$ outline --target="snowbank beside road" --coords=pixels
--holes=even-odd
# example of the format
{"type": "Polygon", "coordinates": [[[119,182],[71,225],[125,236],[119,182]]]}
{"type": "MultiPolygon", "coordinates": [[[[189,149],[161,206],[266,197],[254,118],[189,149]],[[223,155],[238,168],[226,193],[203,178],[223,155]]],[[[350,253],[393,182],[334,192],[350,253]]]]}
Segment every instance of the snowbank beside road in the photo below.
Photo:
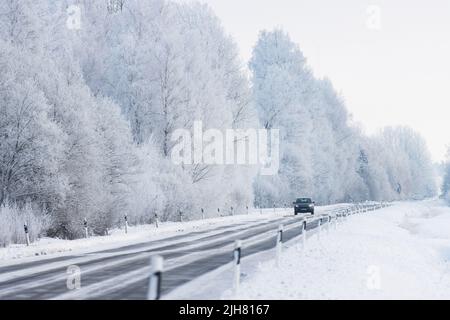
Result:
{"type": "Polygon", "coordinates": [[[450,270],[449,266],[450,252],[450,209],[439,202],[419,202],[399,203],[392,207],[365,214],[352,216],[334,232],[332,228],[329,234],[324,232],[320,240],[314,237],[308,240],[306,249],[291,248],[284,250],[282,267],[277,268],[272,261],[261,263],[256,273],[249,275],[243,283],[240,292],[237,296],[232,296],[228,290],[222,298],[257,299],[450,299],[450,270]]]}

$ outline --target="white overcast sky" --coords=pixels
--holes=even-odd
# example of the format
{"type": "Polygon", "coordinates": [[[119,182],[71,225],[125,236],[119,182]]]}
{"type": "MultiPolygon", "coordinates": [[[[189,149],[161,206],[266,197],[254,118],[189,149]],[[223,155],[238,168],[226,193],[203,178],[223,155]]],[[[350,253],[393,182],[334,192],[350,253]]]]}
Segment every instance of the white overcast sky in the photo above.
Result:
{"type": "Polygon", "coordinates": [[[289,33],[293,41],[299,44],[316,75],[329,77],[346,101],[348,108],[356,121],[360,122],[369,134],[386,125],[409,125],[421,133],[426,139],[434,160],[443,160],[446,152],[446,146],[450,144],[450,0],[305,0],[199,0],[209,4],[220,19],[227,33],[233,36],[239,47],[243,60],[248,61],[260,30],[280,27],[289,33]],[[370,8],[380,8],[380,23],[377,29],[376,9],[370,8]]]}

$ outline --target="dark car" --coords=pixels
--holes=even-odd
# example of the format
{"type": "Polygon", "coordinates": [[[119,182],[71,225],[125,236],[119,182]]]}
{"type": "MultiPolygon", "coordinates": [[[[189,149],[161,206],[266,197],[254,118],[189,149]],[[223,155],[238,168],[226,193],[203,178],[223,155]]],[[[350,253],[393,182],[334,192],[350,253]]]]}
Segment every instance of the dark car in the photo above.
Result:
{"type": "Polygon", "coordinates": [[[296,216],[299,213],[306,212],[304,213],[309,212],[312,214],[314,214],[314,210],[315,202],[310,198],[297,198],[295,202],[293,202],[294,206],[294,212],[296,216]]]}

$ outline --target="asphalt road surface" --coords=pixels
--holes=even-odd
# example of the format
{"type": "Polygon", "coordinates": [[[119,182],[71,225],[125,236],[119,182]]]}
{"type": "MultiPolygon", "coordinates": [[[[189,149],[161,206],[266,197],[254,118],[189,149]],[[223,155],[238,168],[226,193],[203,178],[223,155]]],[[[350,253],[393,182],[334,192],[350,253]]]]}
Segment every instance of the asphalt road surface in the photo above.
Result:
{"type": "Polygon", "coordinates": [[[275,248],[277,229],[280,224],[284,225],[283,243],[302,234],[302,224],[306,221],[306,230],[317,229],[320,219],[323,226],[328,222],[328,213],[332,218],[336,212],[318,211],[314,217],[284,213],[272,218],[259,218],[256,214],[254,221],[234,222],[225,226],[216,227],[206,230],[185,233],[152,241],[84,254],[77,254],[43,258],[35,261],[0,267],[0,300],[23,299],[146,299],[150,272],[150,256],[157,254],[164,257],[164,270],[161,287],[162,297],[173,289],[228,263],[233,260],[233,247],[235,240],[243,240],[242,257],[275,248]],[[78,278],[80,286],[76,286],[78,278]]]}

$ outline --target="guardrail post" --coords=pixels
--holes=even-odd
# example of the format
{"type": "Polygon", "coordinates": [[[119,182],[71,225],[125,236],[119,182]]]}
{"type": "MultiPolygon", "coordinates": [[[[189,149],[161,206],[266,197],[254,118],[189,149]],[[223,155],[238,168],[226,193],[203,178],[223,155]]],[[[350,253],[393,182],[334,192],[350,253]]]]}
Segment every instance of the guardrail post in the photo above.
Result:
{"type": "Polygon", "coordinates": [[[127,235],[128,231],[128,221],[126,213],[124,216],[125,226],[125,232],[127,235]]]}
{"type": "Polygon", "coordinates": [[[26,245],[29,246],[30,244],[29,229],[27,224],[25,222],[24,226],[24,230],[26,239],[26,245]]]}
{"type": "Polygon", "coordinates": [[[161,286],[163,267],[163,257],[159,255],[156,255],[151,257],[151,273],[149,281],[147,297],[148,300],[159,300],[161,295],[161,286]]]}
{"type": "Polygon", "coordinates": [[[239,290],[240,283],[241,267],[240,269],[241,257],[241,249],[242,243],[240,240],[236,240],[238,241],[235,241],[234,255],[234,283],[233,285],[234,289],[234,293],[237,294],[239,290]]]}
{"type": "Polygon", "coordinates": [[[84,218],[83,224],[84,226],[85,234],[85,238],[88,238],[89,237],[88,232],[88,227],[87,218],[84,218]]]}
{"type": "Polygon", "coordinates": [[[282,245],[283,231],[283,225],[279,225],[277,233],[276,254],[276,266],[279,267],[280,267],[281,263],[282,245]]]}

